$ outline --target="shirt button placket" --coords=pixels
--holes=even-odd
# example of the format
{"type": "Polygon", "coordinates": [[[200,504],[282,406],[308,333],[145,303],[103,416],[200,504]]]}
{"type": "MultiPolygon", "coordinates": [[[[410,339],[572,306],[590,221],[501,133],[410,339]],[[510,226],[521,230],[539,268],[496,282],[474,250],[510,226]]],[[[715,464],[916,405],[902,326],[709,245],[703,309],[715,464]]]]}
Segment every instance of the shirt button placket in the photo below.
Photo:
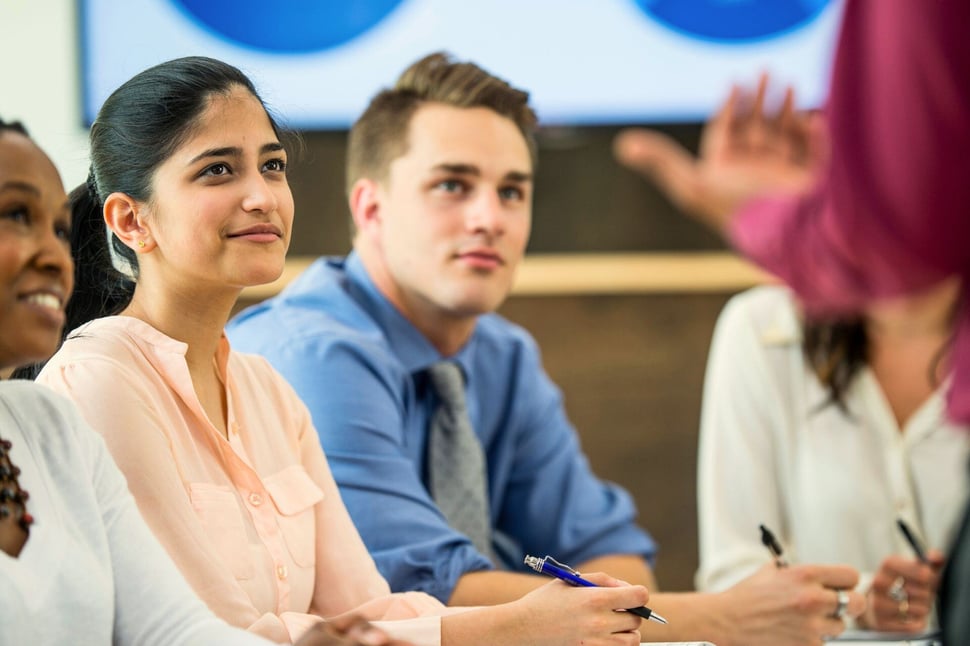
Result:
{"type": "Polygon", "coordinates": [[[248,499],[249,503],[254,507],[259,507],[262,503],[263,500],[261,495],[257,492],[253,492],[249,494],[248,499]]]}
{"type": "Polygon", "coordinates": [[[908,518],[913,507],[913,501],[907,468],[907,462],[906,458],[907,450],[906,441],[902,434],[897,433],[892,444],[887,450],[887,458],[891,492],[893,499],[893,505],[897,516],[908,518]]]}

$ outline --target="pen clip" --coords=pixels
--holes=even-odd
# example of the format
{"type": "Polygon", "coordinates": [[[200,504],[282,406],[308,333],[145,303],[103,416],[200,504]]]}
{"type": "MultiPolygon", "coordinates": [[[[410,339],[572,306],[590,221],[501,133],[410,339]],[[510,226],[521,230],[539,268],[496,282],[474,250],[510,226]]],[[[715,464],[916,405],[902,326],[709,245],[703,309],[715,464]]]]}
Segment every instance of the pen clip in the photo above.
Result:
{"type": "Polygon", "coordinates": [[[568,565],[557,561],[557,560],[547,554],[544,558],[544,560],[549,562],[554,565],[572,574],[579,576],[580,573],[568,565]]]}

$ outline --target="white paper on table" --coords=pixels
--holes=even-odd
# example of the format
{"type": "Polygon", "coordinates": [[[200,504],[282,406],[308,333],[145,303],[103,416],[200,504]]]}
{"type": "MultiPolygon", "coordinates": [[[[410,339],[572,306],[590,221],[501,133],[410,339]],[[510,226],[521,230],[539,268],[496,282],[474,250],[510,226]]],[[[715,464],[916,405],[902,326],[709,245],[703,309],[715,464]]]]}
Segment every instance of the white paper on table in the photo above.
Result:
{"type": "Polygon", "coordinates": [[[889,645],[904,646],[940,646],[941,642],[938,633],[907,634],[891,633],[881,633],[873,631],[849,631],[828,642],[834,644],[841,643],[852,644],[852,646],[885,646],[889,645]]]}
{"type": "Polygon", "coordinates": [[[842,643],[851,644],[855,646],[941,646],[941,642],[933,638],[913,638],[915,639],[889,640],[884,639],[874,640],[859,640],[855,639],[849,640],[835,640],[826,643],[842,643]]]}

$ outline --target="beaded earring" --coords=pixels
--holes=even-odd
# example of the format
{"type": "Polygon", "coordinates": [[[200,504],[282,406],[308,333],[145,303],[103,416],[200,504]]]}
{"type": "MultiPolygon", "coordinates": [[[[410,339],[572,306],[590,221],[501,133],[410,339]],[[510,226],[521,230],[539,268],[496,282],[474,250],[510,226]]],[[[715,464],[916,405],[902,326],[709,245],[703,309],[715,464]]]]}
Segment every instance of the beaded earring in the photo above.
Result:
{"type": "Polygon", "coordinates": [[[29,534],[29,528],[34,522],[33,516],[27,512],[26,502],[29,498],[29,492],[21,488],[18,480],[21,470],[11,462],[9,453],[13,444],[8,440],[0,438],[0,521],[13,516],[25,533],[29,534]]]}

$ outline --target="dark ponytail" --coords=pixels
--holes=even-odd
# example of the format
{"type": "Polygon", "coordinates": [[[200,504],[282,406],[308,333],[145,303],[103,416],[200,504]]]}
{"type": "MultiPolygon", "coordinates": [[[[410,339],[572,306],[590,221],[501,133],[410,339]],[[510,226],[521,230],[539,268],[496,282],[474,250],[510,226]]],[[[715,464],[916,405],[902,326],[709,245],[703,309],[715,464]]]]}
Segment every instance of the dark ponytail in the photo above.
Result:
{"type": "MultiPolygon", "coordinates": [[[[71,251],[75,268],[75,286],[73,294],[66,307],[66,317],[65,334],[90,320],[119,313],[129,304],[134,292],[135,282],[130,278],[114,267],[108,245],[108,236],[102,212],[102,205],[86,182],[75,188],[69,196],[72,213],[71,251]]],[[[111,240],[113,244],[123,246],[113,234],[111,240]]]]}

